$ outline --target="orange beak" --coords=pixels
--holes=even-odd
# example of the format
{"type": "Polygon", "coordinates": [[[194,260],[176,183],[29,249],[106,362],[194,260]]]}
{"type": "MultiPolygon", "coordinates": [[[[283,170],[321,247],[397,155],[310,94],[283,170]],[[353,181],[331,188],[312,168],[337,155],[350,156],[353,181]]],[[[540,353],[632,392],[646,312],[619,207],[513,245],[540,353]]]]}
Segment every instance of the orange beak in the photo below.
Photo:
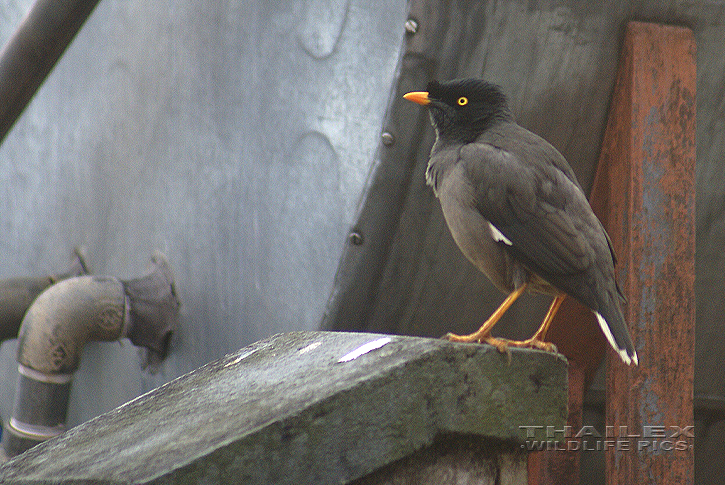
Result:
{"type": "Polygon", "coordinates": [[[409,101],[411,101],[424,106],[430,104],[430,100],[428,92],[409,92],[402,97],[409,101]]]}

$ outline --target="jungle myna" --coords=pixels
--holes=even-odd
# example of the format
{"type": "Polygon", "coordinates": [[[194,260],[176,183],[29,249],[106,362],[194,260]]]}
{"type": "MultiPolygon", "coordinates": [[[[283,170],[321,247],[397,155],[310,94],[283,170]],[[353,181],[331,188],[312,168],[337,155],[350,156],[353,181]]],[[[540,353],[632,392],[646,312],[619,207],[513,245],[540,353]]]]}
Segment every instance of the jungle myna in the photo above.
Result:
{"type": "Polygon", "coordinates": [[[516,124],[500,87],[479,79],[463,79],[444,82],[430,81],[425,92],[410,92],[404,98],[428,108],[436,135],[426,173],[427,181],[440,201],[445,219],[455,241],[465,256],[501,290],[509,296],[476,333],[464,336],[449,334],[445,337],[453,341],[489,343],[504,351],[509,345],[554,350],[553,345],[544,341],[548,327],[566,295],[574,297],[593,311],[606,338],[626,364],[639,363],[621,308],[624,298],[615,281],[614,266],[616,261],[608,235],[592,210],[571,168],[561,154],[542,138],[516,124]],[[492,327],[525,289],[554,296],[554,300],[542,324],[532,338],[520,342],[491,337],[492,327]]]}

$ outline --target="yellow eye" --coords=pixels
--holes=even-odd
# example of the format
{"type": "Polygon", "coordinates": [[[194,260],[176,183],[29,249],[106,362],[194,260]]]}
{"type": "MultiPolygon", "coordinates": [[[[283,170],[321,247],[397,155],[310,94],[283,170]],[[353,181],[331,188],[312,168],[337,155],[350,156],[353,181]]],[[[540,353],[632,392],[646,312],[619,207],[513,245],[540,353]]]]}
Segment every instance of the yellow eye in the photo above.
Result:
{"type": "Polygon", "coordinates": [[[457,102],[459,106],[465,106],[467,103],[468,105],[468,98],[466,97],[461,97],[459,98],[458,98],[457,102]]]}

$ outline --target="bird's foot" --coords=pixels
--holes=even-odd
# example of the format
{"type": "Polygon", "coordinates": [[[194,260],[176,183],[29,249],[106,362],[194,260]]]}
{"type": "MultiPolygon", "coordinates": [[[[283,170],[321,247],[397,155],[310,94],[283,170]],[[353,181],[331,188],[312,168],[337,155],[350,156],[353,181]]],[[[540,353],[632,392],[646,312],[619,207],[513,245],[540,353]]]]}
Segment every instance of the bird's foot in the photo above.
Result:
{"type": "Polygon", "coordinates": [[[481,343],[487,336],[482,335],[477,332],[471,334],[465,335],[458,335],[453,333],[449,333],[445,334],[442,338],[448,340],[452,342],[475,343],[481,343]]]}
{"type": "Polygon", "coordinates": [[[505,353],[510,356],[510,352],[509,347],[528,348],[541,350],[556,353],[557,349],[553,343],[543,341],[533,337],[529,339],[521,341],[493,337],[489,334],[485,335],[477,332],[469,335],[459,335],[451,333],[446,334],[443,338],[453,342],[480,343],[488,344],[494,346],[501,353],[505,353]]]}
{"type": "Polygon", "coordinates": [[[477,332],[472,334],[462,336],[451,333],[449,333],[443,336],[444,339],[454,342],[477,343],[486,344],[494,346],[499,353],[506,354],[509,365],[511,362],[511,353],[509,347],[509,340],[505,339],[501,339],[494,337],[489,334],[484,334],[477,332]]]}
{"type": "Polygon", "coordinates": [[[506,346],[522,348],[536,349],[541,350],[548,352],[557,353],[557,347],[553,343],[540,340],[533,337],[522,341],[503,339],[496,339],[505,343],[506,346]]]}

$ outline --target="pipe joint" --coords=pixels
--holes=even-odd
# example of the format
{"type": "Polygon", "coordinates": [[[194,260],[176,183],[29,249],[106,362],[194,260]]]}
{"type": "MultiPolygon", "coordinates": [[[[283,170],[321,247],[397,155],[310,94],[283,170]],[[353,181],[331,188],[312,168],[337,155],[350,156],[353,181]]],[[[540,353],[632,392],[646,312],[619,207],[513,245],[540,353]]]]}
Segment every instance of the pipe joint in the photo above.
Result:
{"type": "Polygon", "coordinates": [[[17,360],[19,364],[19,375],[14,408],[4,443],[7,456],[14,456],[41,442],[64,431],[72,376],[79,364],[81,351],[88,341],[113,341],[127,336],[135,346],[144,347],[147,351],[142,367],[154,367],[167,356],[171,336],[177,324],[180,304],[175,291],[172,271],[165,256],[157,252],[152,258],[152,267],[146,276],[127,281],[107,276],[80,276],[68,278],[49,287],[37,297],[25,314],[19,334],[17,360]]]}
{"type": "Polygon", "coordinates": [[[37,296],[51,285],[68,278],[84,275],[90,272],[85,261],[85,252],[83,248],[75,248],[72,261],[67,270],[61,273],[36,277],[17,277],[0,280],[0,341],[17,337],[24,315],[37,296]]]}
{"type": "Polygon", "coordinates": [[[123,284],[128,303],[128,324],[124,334],[135,346],[146,348],[146,354],[142,364],[143,368],[151,367],[152,369],[165,359],[168,353],[171,337],[178,321],[180,302],[175,291],[173,274],[166,257],[161,252],[156,252],[152,257],[152,263],[150,271],[146,276],[125,282],[123,284]]]}

